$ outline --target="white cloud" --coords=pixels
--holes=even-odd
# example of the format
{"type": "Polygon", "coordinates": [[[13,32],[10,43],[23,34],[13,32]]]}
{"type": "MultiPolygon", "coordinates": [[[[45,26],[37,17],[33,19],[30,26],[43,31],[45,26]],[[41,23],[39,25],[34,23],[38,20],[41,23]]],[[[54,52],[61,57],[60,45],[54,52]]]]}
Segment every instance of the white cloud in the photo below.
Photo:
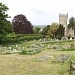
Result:
{"type": "Polygon", "coordinates": [[[58,22],[59,18],[59,12],[62,13],[68,13],[70,18],[71,16],[75,17],[75,0],[0,0],[3,4],[6,4],[9,8],[8,14],[12,17],[11,20],[12,20],[15,15],[22,14],[26,15],[26,16],[31,23],[35,25],[38,24],[47,24],[45,25],[51,24],[54,20],[54,22],[58,22]]]}

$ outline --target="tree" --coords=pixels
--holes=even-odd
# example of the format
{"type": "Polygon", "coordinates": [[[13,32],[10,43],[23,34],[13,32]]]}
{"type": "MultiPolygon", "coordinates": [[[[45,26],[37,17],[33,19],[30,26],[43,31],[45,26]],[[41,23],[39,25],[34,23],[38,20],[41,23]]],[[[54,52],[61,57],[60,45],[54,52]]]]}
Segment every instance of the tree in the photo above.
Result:
{"type": "Polygon", "coordinates": [[[73,17],[72,16],[69,20],[68,28],[70,29],[71,27],[74,31],[74,37],[75,35],[75,18],[73,17]]]}
{"type": "Polygon", "coordinates": [[[28,25],[27,30],[28,30],[27,33],[29,34],[33,34],[33,27],[30,21],[27,21],[27,27],[28,25]]]}
{"type": "Polygon", "coordinates": [[[39,34],[39,32],[41,28],[37,27],[35,28],[34,29],[34,34],[39,34]]]}
{"type": "Polygon", "coordinates": [[[16,34],[32,34],[33,32],[33,27],[31,23],[30,23],[26,17],[27,16],[25,16],[21,14],[18,15],[14,17],[12,22],[13,26],[13,29],[16,34]]]}
{"type": "Polygon", "coordinates": [[[64,29],[63,25],[60,24],[56,32],[57,35],[56,35],[58,39],[60,39],[64,36],[64,32],[65,28],[64,29]]]}
{"type": "Polygon", "coordinates": [[[48,31],[50,27],[50,25],[46,25],[48,26],[44,27],[41,33],[43,35],[47,35],[48,31]]]}
{"type": "Polygon", "coordinates": [[[56,38],[56,32],[59,26],[57,23],[52,23],[48,31],[47,35],[48,35],[53,38],[56,38]]]}
{"type": "Polygon", "coordinates": [[[12,28],[11,24],[8,20],[7,22],[7,18],[9,18],[8,14],[4,13],[8,10],[8,7],[4,4],[0,3],[0,43],[3,39],[4,38],[5,38],[8,33],[11,32],[12,28]]]}

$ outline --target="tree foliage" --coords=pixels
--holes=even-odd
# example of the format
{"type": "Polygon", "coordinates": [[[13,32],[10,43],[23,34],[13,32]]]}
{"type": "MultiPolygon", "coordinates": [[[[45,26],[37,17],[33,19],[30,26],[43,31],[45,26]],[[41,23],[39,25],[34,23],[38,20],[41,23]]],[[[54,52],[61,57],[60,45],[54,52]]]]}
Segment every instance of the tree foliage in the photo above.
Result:
{"type": "Polygon", "coordinates": [[[8,7],[4,4],[0,3],[0,43],[2,39],[3,40],[4,37],[10,32],[11,32],[12,28],[11,30],[12,26],[11,28],[11,24],[8,20],[7,22],[7,18],[9,18],[8,14],[6,14],[6,12],[8,9],[8,7]]]}
{"type": "Polygon", "coordinates": [[[60,25],[56,23],[52,23],[50,27],[49,26],[48,34],[47,35],[54,39],[54,38],[61,39],[64,35],[64,31],[65,27],[64,29],[63,25],[60,24],[60,25]]]}
{"type": "Polygon", "coordinates": [[[50,27],[50,25],[46,25],[48,26],[44,27],[41,33],[43,35],[47,35],[48,31],[50,27]]]}
{"type": "Polygon", "coordinates": [[[48,35],[53,38],[56,38],[56,32],[59,26],[57,23],[52,23],[48,31],[48,35]]]}
{"type": "Polygon", "coordinates": [[[32,34],[33,32],[33,27],[31,23],[29,23],[31,22],[27,20],[29,19],[25,18],[27,17],[21,14],[17,15],[13,18],[12,25],[13,23],[13,29],[15,33],[20,34],[32,34]]]}
{"type": "Polygon", "coordinates": [[[72,16],[69,20],[68,28],[72,28],[72,30],[75,26],[75,18],[73,17],[72,16]]]}
{"type": "Polygon", "coordinates": [[[39,34],[39,32],[41,28],[37,27],[35,28],[34,29],[34,34],[39,34]]]}
{"type": "Polygon", "coordinates": [[[71,27],[74,31],[74,37],[75,35],[75,18],[73,17],[72,16],[69,20],[68,28],[70,29],[71,27]]]}
{"type": "Polygon", "coordinates": [[[64,36],[64,32],[65,28],[64,29],[63,25],[60,24],[59,27],[56,32],[57,33],[56,37],[59,39],[60,39],[64,36]]]}

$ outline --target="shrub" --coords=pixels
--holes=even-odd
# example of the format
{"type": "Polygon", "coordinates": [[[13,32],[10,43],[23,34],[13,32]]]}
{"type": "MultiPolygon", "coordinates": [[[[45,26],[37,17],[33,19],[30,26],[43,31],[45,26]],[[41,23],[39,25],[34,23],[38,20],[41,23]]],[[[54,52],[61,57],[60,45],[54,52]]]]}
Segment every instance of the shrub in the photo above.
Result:
{"type": "Polygon", "coordinates": [[[75,48],[69,48],[68,49],[64,49],[61,51],[75,51],[75,48]]]}
{"type": "Polygon", "coordinates": [[[22,55],[27,55],[28,54],[27,51],[23,50],[19,53],[22,55]]]}
{"type": "Polygon", "coordinates": [[[34,53],[33,49],[31,52],[31,50],[27,51],[23,50],[19,53],[22,55],[28,55],[37,54],[41,52],[42,50],[35,51],[34,53]]]}
{"type": "Polygon", "coordinates": [[[2,43],[11,43],[23,41],[27,40],[28,41],[36,39],[39,39],[45,36],[41,35],[35,34],[16,34],[12,33],[12,34],[7,35],[3,41],[2,43]]]}
{"type": "Polygon", "coordinates": [[[6,53],[3,54],[5,55],[12,54],[10,52],[6,52],[6,53]]]}
{"type": "Polygon", "coordinates": [[[28,35],[24,35],[23,37],[19,37],[18,40],[21,41],[28,40],[28,41],[36,39],[39,39],[43,37],[43,35],[34,35],[30,34],[28,35]]]}

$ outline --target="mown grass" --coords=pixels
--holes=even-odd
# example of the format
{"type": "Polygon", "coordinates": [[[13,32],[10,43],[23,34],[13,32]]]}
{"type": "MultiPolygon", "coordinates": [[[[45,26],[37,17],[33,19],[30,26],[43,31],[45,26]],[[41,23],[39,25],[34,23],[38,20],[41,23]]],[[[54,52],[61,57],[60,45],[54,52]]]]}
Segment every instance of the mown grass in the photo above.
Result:
{"type": "MultiPolygon", "coordinates": [[[[36,54],[30,55],[28,54],[24,55],[16,54],[0,55],[0,75],[69,75],[70,65],[70,60],[74,60],[75,62],[75,51],[71,51],[70,49],[70,51],[66,50],[62,51],[57,51],[54,49],[47,49],[47,46],[45,46],[42,51],[36,54]],[[62,63],[54,62],[55,58],[59,56],[61,54],[68,54],[72,55],[72,57],[68,62],[64,63],[62,63]],[[44,56],[47,55],[54,56],[50,58],[49,59],[41,61],[40,61],[36,59],[44,56]]],[[[25,46],[26,47],[28,45],[33,43],[33,41],[29,41],[27,42],[23,42],[22,41],[21,46],[25,46]]],[[[71,41],[66,42],[68,41],[65,42],[67,43],[63,42],[61,42],[65,44],[64,45],[69,45],[73,42],[71,41]]],[[[41,43],[37,41],[36,41],[37,44],[41,43]]],[[[55,44],[50,43],[51,46],[55,44]]]]}

